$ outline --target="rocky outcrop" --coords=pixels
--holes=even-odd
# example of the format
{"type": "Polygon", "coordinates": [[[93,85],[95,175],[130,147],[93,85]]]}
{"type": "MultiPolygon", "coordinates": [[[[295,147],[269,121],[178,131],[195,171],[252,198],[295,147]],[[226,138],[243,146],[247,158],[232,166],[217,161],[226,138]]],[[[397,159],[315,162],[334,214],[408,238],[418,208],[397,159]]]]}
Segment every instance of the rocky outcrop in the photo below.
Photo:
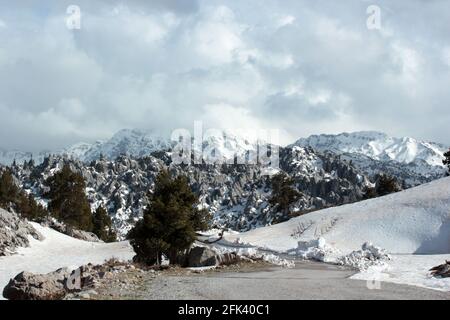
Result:
{"type": "Polygon", "coordinates": [[[62,268],[47,274],[35,274],[28,272],[22,272],[9,282],[3,291],[3,296],[10,300],[57,300],[62,299],[69,295],[76,294],[88,290],[93,290],[102,279],[108,280],[114,278],[114,274],[136,269],[134,265],[114,260],[111,260],[101,265],[96,265],[90,264],[82,266],[75,270],[71,271],[66,268],[62,268]]]}
{"type": "MultiPolygon", "coordinates": [[[[246,231],[285,220],[290,217],[284,217],[269,204],[271,193],[270,177],[266,175],[264,168],[258,165],[210,165],[204,164],[188,166],[172,165],[168,152],[159,152],[140,158],[123,155],[114,160],[99,159],[87,164],[80,161],[57,156],[47,157],[42,164],[33,168],[16,167],[14,173],[23,186],[38,197],[42,197],[46,189],[43,182],[65,163],[69,163],[72,169],[82,174],[87,184],[86,192],[93,209],[102,204],[108,210],[119,235],[123,238],[133,225],[136,220],[142,217],[143,211],[148,204],[146,195],[154,186],[155,177],[161,169],[167,169],[175,175],[187,175],[190,185],[200,198],[201,205],[213,214],[213,226],[220,228],[228,228],[239,231],[246,231]]],[[[317,153],[310,148],[293,147],[280,149],[280,169],[294,179],[296,187],[303,195],[291,208],[297,214],[302,214],[310,211],[361,200],[369,180],[349,163],[334,155],[317,153]]]]}
{"type": "Polygon", "coordinates": [[[0,256],[3,256],[13,254],[17,248],[22,247],[29,247],[29,235],[38,240],[43,240],[43,236],[29,223],[25,220],[20,218],[17,214],[0,209],[0,256]]]}

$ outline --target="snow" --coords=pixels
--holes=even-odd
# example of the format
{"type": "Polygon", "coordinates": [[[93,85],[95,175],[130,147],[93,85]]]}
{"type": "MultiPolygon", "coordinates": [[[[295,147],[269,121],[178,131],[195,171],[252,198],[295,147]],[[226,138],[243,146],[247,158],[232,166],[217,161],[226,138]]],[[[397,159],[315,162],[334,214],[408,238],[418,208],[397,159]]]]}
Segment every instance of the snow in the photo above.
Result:
{"type": "Polygon", "coordinates": [[[224,238],[227,243],[240,243],[270,251],[297,256],[303,258],[349,265],[359,269],[363,272],[356,277],[367,278],[377,274],[385,281],[425,286],[431,288],[450,290],[449,280],[431,279],[427,276],[430,268],[450,258],[450,178],[444,178],[424,185],[384,197],[318,211],[295,218],[283,223],[238,234],[225,234],[224,238]]]}
{"type": "Polygon", "coordinates": [[[410,137],[402,137],[400,138],[392,137],[380,132],[362,131],[364,132],[345,133],[334,135],[313,135],[307,138],[300,139],[293,145],[304,146],[310,146],[319,150],[327,150],[339,153],[354,153],[364,155],[376,160],[385,160],[383,161],[393,160],[402,163],[410,163],[419,160],[423,160],[431,166],[442,166],[443,153],[449,149],[446,146],[436,143],[420,141],[410,137]]]}
{"type": "Polygon", "coordinates": [[[407,284],[432,289],[444,291],[450,291],[450,278],[436,278],[431,276],[429,270],[431,268],[444,263],[445,261],[450,259],[450,254],[445,255],[393,255],[388,263],[381,265],[372,266],[351,277],[351,279],[360,280],[390,282],[400,284],[407,284]]]}
{"type": "Polygon", "coordinates": [[[10,279],[15,277],[19,273],[23,271],[27,271],[35,273],[48,273],[56,270],[62,267],[75,268],[88,263],[99,264],[111,258],[116,258],[120,260],[130,260],[135,255],[132,248],[128,242],[108,243],[110,244],[88,242],[72,238],[47,227],[44,227],[36,223],[31,224],[46,238],[41,242],[30,237],[30,247],[26,248],[19,248],[17,254],[10,256],[0,257],[0,292],[6,286],[10,279]]]}

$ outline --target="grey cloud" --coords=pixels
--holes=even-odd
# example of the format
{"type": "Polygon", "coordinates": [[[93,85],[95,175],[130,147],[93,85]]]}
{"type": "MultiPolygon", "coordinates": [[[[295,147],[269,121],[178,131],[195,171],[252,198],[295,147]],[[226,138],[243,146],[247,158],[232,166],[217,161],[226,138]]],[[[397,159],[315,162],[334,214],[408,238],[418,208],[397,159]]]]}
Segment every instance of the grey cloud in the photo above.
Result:
{"type": "Polygon", "coordinates": [[[450,94],[450,68],[449,13],[445,1],[380,1],[382,30],[367,30],[366,25],[366,8],[372,2],[355,0],[349,2],[274,0],[264,1],[211,0],[185,1],[38,1],[0,1],[0,147],[36,150],[58,148],[81,140],[92,141],[105,138],[124,127],[147,128],[166,132],[179,127],[192,128],[193,120],[204,120],[206,125],[226,127],[237,124],[250,127],[279,128],[287,133],[285,141],[313,133],[361,130],[381,130],[394,135],[407,135],[449,143],[448,131],[450,94]],[[82,29],[73,31],[65,27],[65,10],[68,4],[78,4],[82,9],[82,29]]]}

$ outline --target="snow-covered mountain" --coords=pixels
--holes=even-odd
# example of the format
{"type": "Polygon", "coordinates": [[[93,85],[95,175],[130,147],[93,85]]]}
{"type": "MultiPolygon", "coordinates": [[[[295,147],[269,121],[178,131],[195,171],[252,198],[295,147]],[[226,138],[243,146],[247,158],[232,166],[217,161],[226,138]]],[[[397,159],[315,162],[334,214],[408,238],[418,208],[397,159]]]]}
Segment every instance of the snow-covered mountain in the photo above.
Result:
{"type": "MultiPolygon", "coordinates": [[[[187,176],[192,188],[199,196],[201,205],[214,215],[214,224],[219,227],[225,226],[237,230],[248,230],[288,219],[285,213],[279,212],[268,203],[272,193],[271,180],[265,173],[266,166],[254,165],[213,165],[203,164],[186,167],[172,163],[168,152],[161,152],[138,159],[124,154],[113,160],[101,159],[87,163],[61,156],[53,156],[46,158],[42,164],[34,167],[18,165],[11,169],[24,189],[34,194],[44,205],[46,201],[42,198],[45,188],[43,183],[45,179],[57,172],[65,163],[69,163],[74,170],[82,174],[87,184],[86,193],[93,209],[102,204],[109,212],[120,234],[125,235],[130,228],[141,216],[147,204],[147,194],[154,186],[154,180],[160,170],[167,169],[176,175],[181,174],[187,176]]],[[[322,208],[361,200],[369,182],[363,174],[348,163],[340,160],[334,156],[317,153],[309,148],[294,147],[280,149],[280,169],[293,178],[296,188],[304,195],[292,207],[292,211],[298,214],[322,208]]]]}
{"type": "MultiPolygon", "coordinates": [[[[409,137],[397,138],[378,132],[357,132],[334,135],[316,135],[300,139],[292,146],[310,147],[321,153],[331,152],[338,155],[344,160],[351,161],[353,165],[372,178],[381,172],[387,173],[396,177],[405,182],[405,186],[415,186],[444,176],[446,170],[442,163],[443,154],[449,147],[437,143],[420,141],[409,137]]],[[[169,138],[153,132],[141,130],[124,129],[118,132],[108,140],[91,143],[78,143],[61,151],[51,152],[32,153],[13,151],[9,152],[0,150],[0,164],[10,165],[15,158],[18,164],[33,157],[37,164],[41,163],[48,154],[60,155],[87,163],[103,158],[109,160],[113,160],[122,155],[140,158],[157,153],[171,151],[175,144],[169,138]]],[[[223,131],[204,138],[203,141],[193,141],[192,147],[196,155],[203,154],[203,160],[220,159],[224,162],[236,158],[254,158],[259,148],[255,141],[223,131]]]]}
{"type": "MultiPolygon", "coordinates": [[[[155,152],[168,151],[174,147],[175,143],[168,137],[149,131],[134,129],[123,129],[114,134],[109,140],[92,143],[81,142],[64,149],[55,151],[48,151],[37,153],[0,150],[0,164],[7,165],[11,165],[15,159],[17,163],[22,163],[33,158],[37,164],[41,164],[45,157],[49,155],[62,155],[72,159],[79,160],[87,163],[102,158],[113,160],[122,155],[130,156],[137,158],[148,156],[155,152]]],[[[224,161],[228,160],[232,160],[236,157],[251,157],[255,156],[258,150],[256,141],[235,135],[230,132],[222,131],[204,137],[202,141],[196,141],[192,140],[192,151],[199,155],[203,155],[203,159],[206,161],[215,159],[224,161]]]]}
{"type": "Polygon", "coordinates": [[[395,176],[403,180],[409,185],[415,185],[433,180],[442,177],[445,172],[445,168],[442,162],[444,153],[450,148],[442,144],[430,142],[420,141],[410,137],[395,138],[379,132],[364,131],[366,132],[344,133],[333,135],[313,135],[307,138],[302,138],[293,144],[304,147],[309,146],[316,150],[323,152],[333,152],[352,162],[358,167],[368,174],[372,175],[383,171],[395,176]]]}

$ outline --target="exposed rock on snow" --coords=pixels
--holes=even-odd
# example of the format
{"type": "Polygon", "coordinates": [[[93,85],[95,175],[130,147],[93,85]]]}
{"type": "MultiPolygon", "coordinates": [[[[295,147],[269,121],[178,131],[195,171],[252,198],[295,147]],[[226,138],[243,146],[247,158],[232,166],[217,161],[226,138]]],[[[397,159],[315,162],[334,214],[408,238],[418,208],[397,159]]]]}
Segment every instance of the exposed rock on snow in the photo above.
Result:
{"type": "Polygon", "coordinates": [[[436,277],[439,277],[446,278],[450,277],[450,261],[446,261],[444,264],[434,267],[430,269],[432,275],[436,277]]]}
{"type": "Polygon", "coordinates": [[[0,209],[0,256],[10,255],[10,254],[14,253],[17,248],[21,247],[25,247],[29,246],[29,241],[28,237],[31,236],[38,240],[43,240],[43,236],[30,224],[25,220],[20,218],[17,214],[13,213],[0,209]]]}

